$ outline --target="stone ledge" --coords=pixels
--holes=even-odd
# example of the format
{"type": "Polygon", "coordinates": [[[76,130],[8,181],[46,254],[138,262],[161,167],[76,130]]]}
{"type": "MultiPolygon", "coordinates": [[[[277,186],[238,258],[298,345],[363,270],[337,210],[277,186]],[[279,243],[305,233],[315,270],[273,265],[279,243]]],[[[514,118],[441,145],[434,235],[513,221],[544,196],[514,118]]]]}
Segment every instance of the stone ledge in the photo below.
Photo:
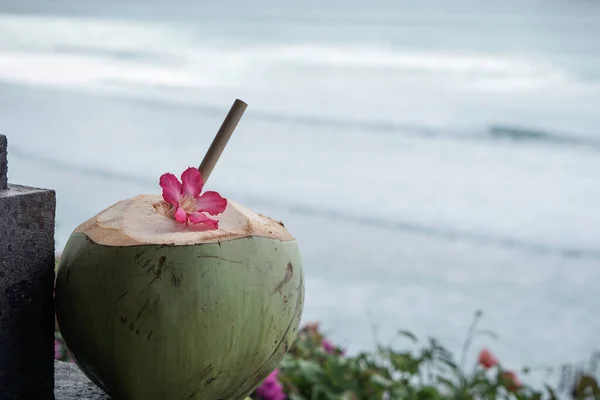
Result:
{"type": "Polygon", "coordinates": [[[107,395],[86,377],[75,364],[59,361],[55,361],[55,386],[54,390],[55,396],[55,400],[111,400],[111,398],[107,395]]]}

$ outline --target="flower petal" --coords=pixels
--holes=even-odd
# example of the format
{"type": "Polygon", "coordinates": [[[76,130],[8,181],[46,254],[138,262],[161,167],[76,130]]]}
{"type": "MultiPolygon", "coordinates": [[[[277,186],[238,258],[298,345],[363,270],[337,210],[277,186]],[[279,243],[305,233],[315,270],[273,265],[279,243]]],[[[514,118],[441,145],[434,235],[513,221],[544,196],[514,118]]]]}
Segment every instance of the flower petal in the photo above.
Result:
{"type": "Polygon", "coordinates": [[[490,351],[486,349],[482,349],[479,354],[478,361],[483,367],[487,369],[495,366],[498,365],[498,361],[490,351]]]}
{"type": "Polygon", "coordinates": [[[181,178],[183,185],[182,191],[182,195],[186,196],[197,197],[199,196],[203,187],[204,183],[198,168],[190,167],[182,173],[181,178]]]}
{"type": "Polygon", "coordinates": [[[174,206],[178,206],[181,195],[181,184],[175,175],[168,173],[164,173],[160,178],[160,185],[163,189],[163,196],[164,200],[174,206]]]}
{"type": "Polygon", "coordinates": [[[227,204],[227,200],[218,193],[213,191],[207,191],[196,199],[196,206],[198,209],[198,211],[203,211],[208,213],[211,215],[216,215],[221,213],[225,211],[227,204]]]}
{"type": "Polygon", "coordinates": [[[325,351],[326,352],[332,354],[334,353],[336,348],[335,347],[332,342],[327,339],[323,339],[322,343],[322,347],[325,351]]]}
{"type": "Polygon", "coordinates": [[[211,218],[200,212],[192,212],[189,217],[190,221],[194,224],[198,224],[201,223],[209,226],[213,228],[214,229],[218,229],[218,221],[214,220],[211,218]]]}
{"type": "Polygon", "coordinates": [[[174,215],[175,220],[180,223],[184,223],[187,221],[188,217],[188,216],[185,211],[181,207],[177,207],[177,209],[174,215]]]}

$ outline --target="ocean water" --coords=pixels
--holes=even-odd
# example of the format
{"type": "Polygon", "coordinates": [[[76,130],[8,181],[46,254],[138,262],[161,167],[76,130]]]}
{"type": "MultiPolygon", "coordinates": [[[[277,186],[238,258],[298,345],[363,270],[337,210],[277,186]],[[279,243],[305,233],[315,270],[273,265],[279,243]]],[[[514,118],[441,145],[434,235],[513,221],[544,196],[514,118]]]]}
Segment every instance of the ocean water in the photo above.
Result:
{"type": "MultiPolygon", "coordinates": [[[[352,352],[373,347],[376,340],[393,344],[398,328],[439,337],[451,350],[460,351],[475,310],[484,310],[483,327],[495,331],[499,338],[478,337],[471,357],[480,346],[489,346],[509,368],[555,366],[584,360],[599,347],[600,271],[600,2],[588,0],[506,1],[387,1],[231,2],[207,5],[189,1],[52,1],[0,0],[0,130],[9,136],[9,182],[57,189],[57,251],[61,250],[74,226],[115,202],[142,193],[159,193],[158,176],[198,164],[233,100],[240,97],[250,106],[208,183],[211,189],[282,221],[298,239],[306,262],[307,292],[304,321],[320,320],[333,339],[352,352]]],[[[532,383],[545,378],[537,373],[532,383]]]]}

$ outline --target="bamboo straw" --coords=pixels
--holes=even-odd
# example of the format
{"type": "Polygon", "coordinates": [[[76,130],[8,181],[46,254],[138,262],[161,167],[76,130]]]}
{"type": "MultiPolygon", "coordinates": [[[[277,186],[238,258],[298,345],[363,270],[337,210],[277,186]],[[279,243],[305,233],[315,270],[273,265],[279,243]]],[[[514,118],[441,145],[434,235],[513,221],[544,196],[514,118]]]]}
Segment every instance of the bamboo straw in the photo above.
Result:
{"type": "Polygon", "coordinates": [[[212,143],[198,168],[205,184],[206,183],[224,149],[238,124],[247,107],[247,104],[241,100],[236,99],[214,138],[212,143]]]}

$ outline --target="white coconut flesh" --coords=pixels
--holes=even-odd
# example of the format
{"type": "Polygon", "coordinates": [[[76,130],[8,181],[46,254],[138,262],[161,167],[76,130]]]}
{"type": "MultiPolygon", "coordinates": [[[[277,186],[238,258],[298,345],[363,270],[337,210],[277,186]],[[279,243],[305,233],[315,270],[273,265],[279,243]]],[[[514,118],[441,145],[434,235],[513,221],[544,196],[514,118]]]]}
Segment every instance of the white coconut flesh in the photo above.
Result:
{"type": "Polygon", "coordinates": [[[221,214],[210,217],[219,221],[219,229],[208,228],[202,224],[182,224],[157,212],[153,205],[163,200],[160,195],[140,195],[129,199],[121,201],[104,210],[75,229],[76,233],[84,234],[95,243],[107,246],[134,246],[148,244],[188,245],[219,242],[252,236],[256,236],[288,241],[294,240],[293,236],[286,230],[282,223],[256,213],[241,205],[229,200],[225,211],[221,214]]]}

